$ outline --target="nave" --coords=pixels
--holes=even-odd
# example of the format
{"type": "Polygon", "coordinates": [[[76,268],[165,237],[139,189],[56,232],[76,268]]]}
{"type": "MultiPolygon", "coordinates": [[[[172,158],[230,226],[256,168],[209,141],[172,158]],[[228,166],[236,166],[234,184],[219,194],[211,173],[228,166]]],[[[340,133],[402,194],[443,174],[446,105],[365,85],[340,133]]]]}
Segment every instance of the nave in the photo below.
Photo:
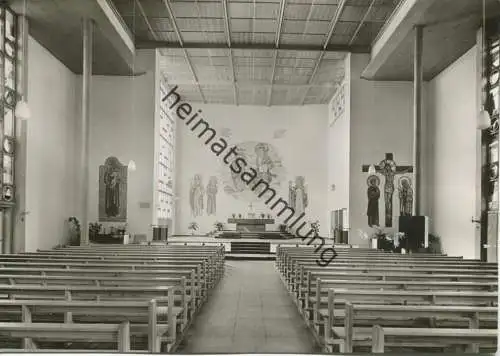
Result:
{"type": "Polygon", "coordinates": [[[326,267],[318,267],[313,246],[279,247],[275,261],[225,261],[223,246],[184,245],[91,245],[1,256],[0,261],[0,351],[105,351],[165,353],[312,353],[323,352],[332,353],[408,351],[471,353],[495,351],[497,343],[498,269],[495,264],[436,254],[403,255],[362,248],[339,248],[336,260],[326,267]]]}
{"type": "Polygon", "coordinates": [[[214,291],[209,301],[200,313],[195,324],[186,337],[186,347],[178,350],[183,353],[296,353],[307,354],[319,351],[309,334],[307,328],[293,302],[289,297],[275,269],[273,261],[226,261],[225,275],[214,291]]]}

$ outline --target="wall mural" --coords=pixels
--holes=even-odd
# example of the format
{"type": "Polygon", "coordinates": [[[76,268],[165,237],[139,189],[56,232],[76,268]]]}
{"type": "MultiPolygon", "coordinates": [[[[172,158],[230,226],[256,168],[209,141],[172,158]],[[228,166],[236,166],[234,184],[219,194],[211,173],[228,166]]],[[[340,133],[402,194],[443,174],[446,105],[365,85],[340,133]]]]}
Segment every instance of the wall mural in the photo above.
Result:
{"type": "MultiPolygon", "coordinates": [[[[252,141],[247,141],[236,145],[237,149],[235,151],[239,157],[244,159],[247,163],[247,169],[242,164],[243,172],[251,168],[256,169],[257,175],[253,182],[257,182],[261,179],[266,182],[275,189],[279,187],[286,177],[285,170],[277,150],[272,144],[252,141]]],[[[252,202],[260,201],[258,194],[260,189],[253,191],[251,189],[254,184],[247,185],[241,178],[241,173],[235,173],[228,164],[222,163],[221,174],[225,192],[237,199],[252,202]]],[[[261,185],[262,189],[265,186],[261,185]]]]}
{"type": "Polygon", "coordinates": [[[305,178],[302,176],[297,176],[295,179],[295,183],[289,180],[289,205],[294,209],[296,214],[300,215],[301,213],[305,213],[305,209],[308,205],[308,200],[307,187],[305,183],[305,178]]]}
{"type": "Polygon", "coordinates": [[[99,167],[99,204],[98,208],[99,212],[99,221],[108,222],[126,222],[127,216],[127,175],[128,173],[127,166],[122,165],[116,157],[108,157],[105,161],[105,163],[99,167]]]}
{"type": "Polygon", "coordinates": [[[202,178],[201,174],[195,174],[192,180],[190,190],[190,203],[191,213],[193,217],[203,216],[205,190],[203,186],[202,178]]]}
{"type": "Polygon", "coordinates": [[[217,177],[213,176],[211,176],[207,185],[206,193],[207,197],[207,215],[216,215],[216,197],[218,190],[218,182],[217,177]]]}
{"type": "Polygon", "coordinates": [[[367,211],[368,221],[368,226],[372,227],[373,226],[379,226],[379,205],[380,191],[379,187],[380,183],[380,178],[375,175],[370,175],[367,180],[368,187],[367,191],[368,203],[367,211]]]}
{"type": "MultiPolygon", "coordinates": [[[[393,207],[393,196],[395,188],[394,184],[395,176],[401,174],[413,172],[413,166],[398,166],[393,159],[393,153],[386,153],[385,159],[380,162],[378,166],[374,166],[377,173],[382,174],[385,178],[384,186],[385,220],[385,227],[392,227],[393,207]]],[[[368,173],[369,165],[362,165],[362,171],[368,173]]],[[[408,194],[408,188],[404,188],[406,193],[404,194],[408,194]]],[[[411,182],[408,181],[405,185],[411,182]]],[[[411,183],[409,187],[411,190],[411,183]]],[[[410,210],[410,216],[412,213],[410,210]]]]}

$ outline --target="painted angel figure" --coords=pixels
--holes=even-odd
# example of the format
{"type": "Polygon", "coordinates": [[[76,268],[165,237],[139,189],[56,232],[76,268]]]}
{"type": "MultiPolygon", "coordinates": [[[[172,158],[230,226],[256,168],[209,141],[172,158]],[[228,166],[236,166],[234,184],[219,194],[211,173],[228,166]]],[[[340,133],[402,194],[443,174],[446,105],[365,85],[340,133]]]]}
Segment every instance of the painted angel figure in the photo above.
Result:
{"type": "Polygon", "coordinates": [[[290,180],[289,185],[289,203],[295,211],[295,213],[300,215],[301,213],[305,212],[305,209],[308,205],[308,199],[307,188],[305,184],[305,180],[303,176],[297,176],[295,182],[294,186],[290,180]]]}
{"type": "Polygon", "coordinates": [[[196,174],[191,184],[190,193],[190,202],[191,212],[194,217],[203,215],[204,202],[204,198],[205,190],[202,183],[202,178],[200,174],[196,174]]]}

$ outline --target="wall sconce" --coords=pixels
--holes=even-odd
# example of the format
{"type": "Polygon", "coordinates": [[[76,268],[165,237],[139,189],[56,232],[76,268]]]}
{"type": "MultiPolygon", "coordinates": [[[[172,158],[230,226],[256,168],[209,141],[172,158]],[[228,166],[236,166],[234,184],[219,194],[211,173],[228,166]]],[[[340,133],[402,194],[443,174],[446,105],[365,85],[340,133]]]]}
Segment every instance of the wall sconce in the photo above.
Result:
{"type": "Polygon", "coordinates": [[[489,112],[483,108],[479,113],[478,118],[477,127],[479,130],[483,130],[488,129],[491,125],[491,118],[489,112]]]}
{"type": "Polygon", "coordinates": [[[132,160],[130,160],[128,164],[128,170],[134,172],[132,171],[136,171],[136,165],[134,161],[132,160]]]}
{"type": "Polygon", "coordinates": [[[373,164],[369,166],[368,173],[370,175],[376,174],[376,169],[374,165],[373,164]]]}

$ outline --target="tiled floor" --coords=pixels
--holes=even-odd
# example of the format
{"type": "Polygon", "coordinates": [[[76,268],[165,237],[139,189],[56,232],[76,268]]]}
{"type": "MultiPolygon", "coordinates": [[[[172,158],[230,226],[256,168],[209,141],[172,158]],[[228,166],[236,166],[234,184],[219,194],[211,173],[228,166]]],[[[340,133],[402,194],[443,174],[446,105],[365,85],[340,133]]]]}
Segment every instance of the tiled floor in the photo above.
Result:
{"type": "Polygon", "coordinates": [[[310,335],[294,304],[283,285],[272,261],[226,261],[226,274],[196,319],[186,338],[185,346],[179,349],[179,353],[308,353],[319,352],[315,348],[310,335]]]}

